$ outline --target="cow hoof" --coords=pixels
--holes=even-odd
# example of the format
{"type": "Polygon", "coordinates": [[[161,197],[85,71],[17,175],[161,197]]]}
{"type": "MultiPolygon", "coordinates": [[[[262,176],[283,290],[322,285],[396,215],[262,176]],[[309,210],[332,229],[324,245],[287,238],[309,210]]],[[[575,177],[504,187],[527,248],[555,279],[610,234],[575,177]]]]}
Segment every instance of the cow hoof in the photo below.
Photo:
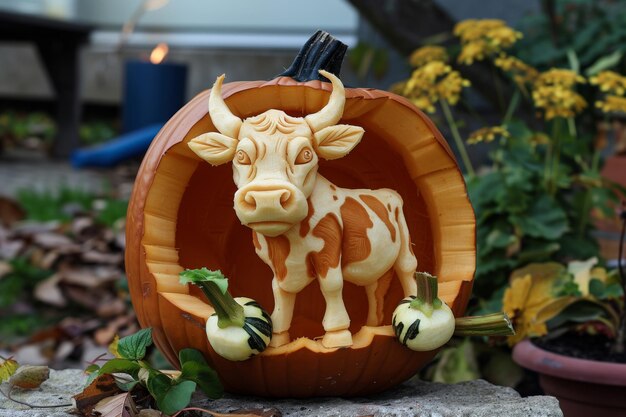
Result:
{"type": "Polygon", "coordinates": [[[273,334],[269,344],[270,347],[274,347],[274,348],[282,346],[290,342],[290,339],[289,332],[282,332],[284,333],[273,334]]]}
{"type": "Polygon", "coordinates": [[[326,348],[335,348],[348,347],[353,344],[352,335],[349,330],[339,330],[337,331],[330,331],[326,332],[322,340],[322,345],[326,348]]]}

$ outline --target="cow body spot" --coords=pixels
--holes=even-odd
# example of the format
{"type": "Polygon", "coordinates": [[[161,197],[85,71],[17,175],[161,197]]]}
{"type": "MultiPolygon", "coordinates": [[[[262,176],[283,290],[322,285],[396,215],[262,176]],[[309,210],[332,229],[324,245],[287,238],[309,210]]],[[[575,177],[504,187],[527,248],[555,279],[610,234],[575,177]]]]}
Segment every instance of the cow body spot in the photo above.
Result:
{"type": "Polygon", "coordinates": [[[315,270],[321,278],[326,277],[329,269],[336,268],[339,264],[342,249],[341,240],[342,235],[341,226],[336,216],[332,213],[328,213],[320,220],[313,230],[312,235],[323,240],[324,245],[320,251],[313,254],[312,257],[315,270]]]}
{"type": "Polygon", "coordinates": [[[290,244],[288,238],[282,235],[274,237],[265,237],[268,247],[268,255],[272,264],[275,275],[278,280],[282,280],[286,277],[287,273],[286,260],[290,252],[290,244]]]}
{"type": "Polygon", "coordinates": [[[343,265],[364,260],[368,258],[371,252],[371,244],[367,235],[367,229],[372,228],[373,224],[366,210],[358,201],[348,196],[340,209],[341,217],[343,221],[342,263],[343,265]]]}
{"type": "Polygon", "coordinates": [[[371,195],[362,194],[358,197],[378,216],[388,229],[391,236],[392,242],[395,242],[396,236],[396,230],[394,226],[390,220],[386,209],[382,202],[377,198],[371,195]]]}

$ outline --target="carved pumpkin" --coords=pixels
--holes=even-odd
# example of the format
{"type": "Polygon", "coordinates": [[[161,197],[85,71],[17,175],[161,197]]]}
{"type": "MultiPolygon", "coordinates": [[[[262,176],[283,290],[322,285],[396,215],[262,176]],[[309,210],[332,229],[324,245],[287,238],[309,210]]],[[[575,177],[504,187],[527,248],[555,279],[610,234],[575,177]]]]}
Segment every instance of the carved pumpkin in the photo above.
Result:
{"type": "MultiPolygon", "coordinates": [[[[178,273],[187,268],[221,269],[230,279],[230,290],[233,295],[253,298],[269,311],[273,310],[272,271],[256,256],[250,229],[242,226],[233,209],[233,196],[237,189],[232,179],[233,171],[229,165],[211,166],[200,159],[188,146],[189,141],[205,133],[218,131],[207,112],[209,94],[208,90],[195,97],[168,122],[154,140],[139,171],[128,212],[126,265],[132,300],[141,325],[152,327],[156,345],[176,367],[178,350],[189,347],[201,350],[217,371],[227,392],[278,397],[339,396],[364,395],[382,391],[407,379],[433,358],[436,352],[413,352],[396,340],[391,324],[391,314],[404,295],[399,280],[394,276],[384,297],[381,326],[368,326],[368,298],[363,288],[344,281],[343,299],[351,321],[352,345],[347,348],[326,348],[317,339],[324,335],[322,324],[326,303],[315,281],[298,294],[290,330],[291,342],[271,348],[244,362],[231,362],[215,354],[207,340],[204,323],[214,311],[198,290],[179,284],[178,273]]],[[[398,192],[404,201],[404,212],[418,268],[438,276],[440,297],[450,306],[457,317],[463,314],[470,294],[475,266],[475,220],[461,173],[446,142],[428,118],[404,98],[380,90],[348,88],[341,123],[362,127],[365,131],[363,138],[350,154],[337,161],[319,160],[319,172],[333,183],[346,188],[390,188],[398,192]]],[[[317,79],[319,68],[337,74],[346,47],[326,34],[318,33],[305,46],[288,71],[272,81],[233,82],[223,85],[222,96],[231,113],[242,119],[260,114],[270,109],[279,109],[293,117],[301,117],[318,112],[328,101],[331,85],[317,79]]]]}

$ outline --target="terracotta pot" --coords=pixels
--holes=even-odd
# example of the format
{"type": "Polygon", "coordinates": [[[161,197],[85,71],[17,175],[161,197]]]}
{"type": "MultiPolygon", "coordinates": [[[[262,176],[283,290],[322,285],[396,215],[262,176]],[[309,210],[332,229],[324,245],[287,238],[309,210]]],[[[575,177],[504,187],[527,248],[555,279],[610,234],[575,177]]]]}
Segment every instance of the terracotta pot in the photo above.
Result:
{"type": "Polygon", "coordinates": [[[536,346],[529,341],[524,341],[515,346],[513,353],[513,358],[519,365],[539,373],[540,384],[546,394],[557,397],[565,417],[622,417],[626,416],[626,364],[621,364],[580,359],[565,356],[546,351],[536,346]]]}

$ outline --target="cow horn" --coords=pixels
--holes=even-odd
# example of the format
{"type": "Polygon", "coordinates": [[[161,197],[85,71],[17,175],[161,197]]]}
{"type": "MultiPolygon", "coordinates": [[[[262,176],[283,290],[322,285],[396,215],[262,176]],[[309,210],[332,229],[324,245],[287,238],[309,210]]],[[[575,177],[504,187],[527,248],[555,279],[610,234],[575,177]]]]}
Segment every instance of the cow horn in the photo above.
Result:
{"type": "Polygon", "coordinates": [[[212,122],[219,132],[230,137],[237,139],[242,122],[240,118],[234,115],[226,105],[222,97],[222,85],[225,75],[221,74],[216,80],[210,93],[208,107],[212,122]]]}
{"type": "Polygon", "coordinates": [[[333,88],[328,103],[321,110],[316,113],[306,116],[305,119],[314,133],[326,127],[336,124],[342,118],[345,102],[345,93],[343,85],[339,78],[332,74],[324,70],[320,70],[319,73],[330,80],[333,88]]]}

